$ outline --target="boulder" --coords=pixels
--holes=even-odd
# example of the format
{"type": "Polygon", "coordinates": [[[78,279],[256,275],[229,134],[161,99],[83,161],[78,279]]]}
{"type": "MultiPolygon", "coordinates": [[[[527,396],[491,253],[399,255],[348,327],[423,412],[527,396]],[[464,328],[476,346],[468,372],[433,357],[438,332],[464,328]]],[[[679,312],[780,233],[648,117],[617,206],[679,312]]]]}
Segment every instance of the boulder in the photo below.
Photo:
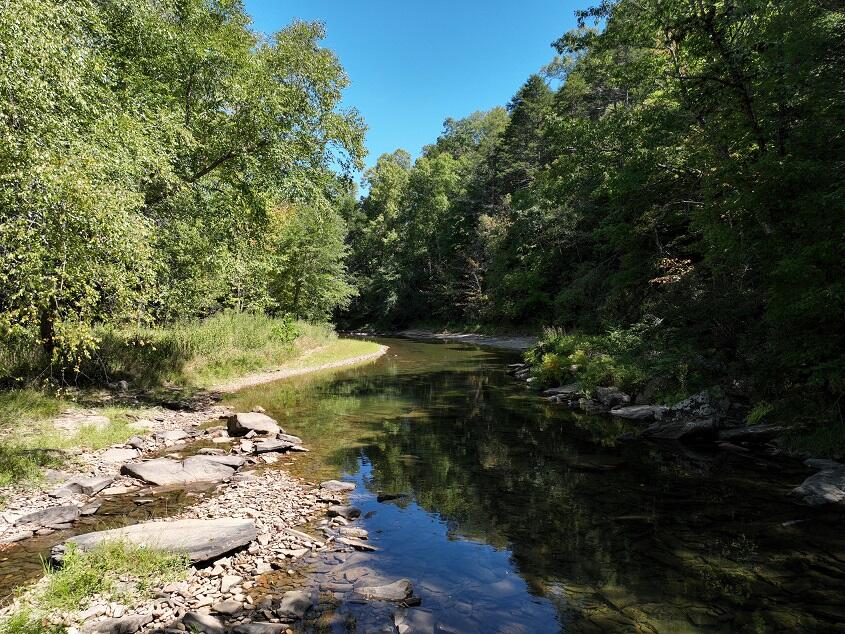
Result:
{"type": "MultiPolygon", "coordinates": [[[[103,542],[124,540],[142,546],[173,552],[186,554],[192,563],[211,561],[247,545],[257,537],[257,531],[252,520],[225,518],[208,520],[193,519],[144,523],[121,528],[84,534],[70,538],[66,543],[75,543],[83,552],[103,542]]],[[[64,546],[60,545],[53,549],[53,558],[60,561],[64,552],[64,546]]]]}
{"type": "Polygon", "coordinates": [[[43,527],[49,527],[67,524],[75,521],[79,516],[80,512],[78,507],[74,505],[51,507],[24,515],[15,521],[15,526],[24,525],[35,525],[43,527]]]}
{"type": "Polygon", "coordinates": [[[255,441],[253,451],[258,454],[270,452],[285,451],[291,449],[297,445],[283,440],[271,439],[267,439],[263,440],[255,441]]]}
{"type": "Polygon", "coordinates": [[[82,634],[133,634],[152,621],[153,619],[152,615],[131,615],[118,618],[111,618],[87,624],[82,629],[82,634]]]}
{"type": "Polygon", "coordinates": [[[832,503],[845,503],[845,465],[825,469],[805,479],[803,483],[792,491],[792,494],[800,498],[809,505],[816,506],[832,503]]]}
{"type": "Polygon", "coordinates": [[[347,505],[334,505],[327,508],[327,515],[330,517],[343,517],[344,519],[351,520],[360,516],[361,512],[359,508],[347,505]]]}
{"type": "Polygon", "coordinates": [[[235,614],[243,610],[243,604],[239,601],[232,599],[228,599],[212,605],[212,610],[220,614],[231,615],[235,614]]]}
{"type": "Polygon", "coordinates": [[[669,415],[677,418],[714,419],[717,421],[723,417],[728,405],[727,401],[711,396],[708,391],[703,391],[679,402],[671,406],[668,411],[669,415]]]}
{"type": "Polygon", "coordinates": [[[301,619],[312,606],[312,597],[304,591],[287,591],[282,597],[277,612],[281,615],[291,615],[301,619]]]}
{"type": "Polygon", "coordinates": [[[631,397],[616,387],[597,387],[595,390],[595,397],[605,408],[612,408],[627,405],[631,402],[631,397]]]}
{"type": "Polygon", "coordinates": [[[229,478],[235,472],[234,468],[216,461],[217,456],[192,456],[181,461],[172,460],[167,458],[160,458],[143,462],[124,464],[120,473],[140,479],[148,483],[161,486],[176,485],[183,485],[202,482],[215,482],[229,478]]]}
{"type": "Polygon", "coordinates": [[[249,412],[247,413],[237,413],[230,415],[227,419],[227,429],[230,436],[242,436],[252,431],[258,434],[273,435],[284,432],[274,420],[265,414],[257,412],[249,412]]]}
{"type": "Polygon", "coordinates": [[[64,484],[50,491],[49,496],[57,498],[69,497],[79,494],[91,496],[106,488],[113,482],[113,478],[109,477],[92,477],[76,476],[64,484]]]}
{"type": "Polygon", "coordinates": [[[189,612],[183,617],[182,622],[188,632],[192,632],[204,634],[225,634],[226,629],[219,620],[209,615],[198,612],[189,612]]]}
{"type": "Polygon", "coordinates": [[[112,448],[100,454],[99,459],[101,462],[115,464],[113,463],[125,462],[136,458],[140,455],[140,451],[132,448],[112,448]]]}
{"type": "Polygon", "coordinates": [[[339,492],[351,491],[355,489],[356,485],[350,482],[344,482],[336,480],[328,480],[330,481],[325,481],[320,484],[320,488],[330,491],[339,492]]]}
{"type": "Polygon", "coordinates": [[[616,417],[628,420],[643,421],[662,420],[668,408],[656,405],[636,405],[619,407],[610,410],[610,415],[616,417]]]}
{"type": "Polygon", "coordinates": [[[244,458],[232,455],[213,455],[204,455],[203,458],[212,462],[214,462],[236,469],[242,467],[246,461],[244,458]]]}
{"type": "Polygon", "coordinates": [[[411,598],[413,594],[413,587],[411,583],[408,579],[401,579],[393,583],[379,586],[363,587],[356,588],[355,593],[367,599],[374,600],[401,602],[411,598]]]}

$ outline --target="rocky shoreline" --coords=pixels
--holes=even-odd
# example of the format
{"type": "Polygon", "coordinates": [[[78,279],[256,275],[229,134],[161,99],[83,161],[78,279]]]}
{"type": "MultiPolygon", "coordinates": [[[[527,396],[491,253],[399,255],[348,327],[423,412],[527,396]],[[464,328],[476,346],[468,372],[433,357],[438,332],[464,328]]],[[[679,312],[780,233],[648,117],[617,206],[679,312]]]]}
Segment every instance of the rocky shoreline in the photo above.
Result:
{"type": "MultiPolygon", "coordinates": [[[[773,424],[746,424],[746,409],[726,398],[715,396],[708,391],[703,391],[669,406],[650,404],[640,397],[636,398],[613,386],[586,390],[578,381],[542,390],[540,395],[550,403],[588,414],[604,415],[638,424],[638,430],[618,436],[619,442],[639,439],[658,441],[697,442],[713,442],[719,449],[741,455],[751,456],[753,452],[761,452],[771,457],[783,454],[777,443],[778,437],[787,431],[785,427],[773,424]]],[[[845,465],[835,461],[805,457],[804,465],[817,471],[792,491],[792,495],[811,506],[845,502],[845,465]]],[[[530,365],[523,363],[515,363],[508,366],[508,373],[530,385],[534,382],[530,365]]]]}
{"type": "MultiPolygon", "coordinates": [[[[216,407],[209,414],[225,417],[226,429],[219,425],[199,430],[205,416],[174,413],[166,419],[170,424],[191,422],[191,429],[166,428],[163,420],[155,433],[109,450],[147,452],[121,465],[92,459],[91,471],[45,493],[35,495],[27,502],[43,506],[37,528],[30,513],[14,519],[3,532],[7,546],[42,531],[68,529],[80,511],[116,489],[155,495],[162,479],[170,480],[177,465],[181,465],[179,486],[212,479],[219,481],[213,496],[166,519],[98,533],[88,533],[69,540],[84,550],[101,541],[129,541],[142,545],[166,545],[190,555],[192,563],[185,580],[152,589],[156,598],[128,605],[95,596],[78,611],[48,614],[47,622],[65,627],[68,634],[197,631],[211,633],[227,632],[261,634],[284,632],[311,612],[314,617],[341,600],[382,602],[393,607],[414,605],[413,589],[407,580],[370,577],[360,566],[352,582],[340,566],[356,552],[374,552],[366,531],[353,525],[360,512],[345,501],[354,484],[336,481],[311,484],[269,466],[297,451],[306,451],[299,438],[289,435],[261,411],[235,413],[216,407]],[[272,590],[274,574],[301,580],[304,589],[272,590]],[[324,576],[315,580],[301,572],[319,560],[324,576]],[[321,586],[330,593],[331,605],[320,607],[321,586]],[[326,561],[338,566],[336,582],[325,582],[325,574],[334,569],[326,561]],[[206,444],[194,455],[182,460],[181,455],[196,444],[206,444]],[[96,480],[95,492],[79,484],[96,480]],[[58,505],[54,503],[60,491],[66,491],[58,505]],[[162,447],[168,455],[159,458],[162,447]]],[[[0,620],[26,603],[26,593],[0,611],[0,620]]],[[[67,541],[53,548],[53,561],[61,561],[67,541]]]]}

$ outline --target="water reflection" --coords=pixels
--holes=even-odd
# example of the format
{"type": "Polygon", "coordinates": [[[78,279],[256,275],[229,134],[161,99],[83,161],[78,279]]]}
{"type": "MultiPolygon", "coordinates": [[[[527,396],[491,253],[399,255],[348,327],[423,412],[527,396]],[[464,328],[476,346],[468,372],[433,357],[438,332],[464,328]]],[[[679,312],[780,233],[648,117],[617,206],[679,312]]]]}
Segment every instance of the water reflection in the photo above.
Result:
{"type": "Polygon", "coordinates": [[[248,390],[234,397],[243,408],[261,403],[291,432],[303,437],[313,452],[295,464],[300,474],[315,481],[343,473],[361,483],[356,501],[365,513],[364,525],[381,551],[367,562],[387,577],[407,577],[415,584],[432,623],[447,631],[642,631],[665,632],[724,631],[844,631],[845,543],[841,511],[808,509],[791,504],[786,494],[805,474],[790,465],[761,459],[755,462],[706,450],[635,443],[615,446],[612,440],[623,430],[608,420],[584,418],[547,406],[502,372],[513,356],[461,346],[390,340],[391,353],[377,364],[341,373],[309,377],[248,390]],[[410,497],[379,503],[378,493],[407,493],[410,497]]]}

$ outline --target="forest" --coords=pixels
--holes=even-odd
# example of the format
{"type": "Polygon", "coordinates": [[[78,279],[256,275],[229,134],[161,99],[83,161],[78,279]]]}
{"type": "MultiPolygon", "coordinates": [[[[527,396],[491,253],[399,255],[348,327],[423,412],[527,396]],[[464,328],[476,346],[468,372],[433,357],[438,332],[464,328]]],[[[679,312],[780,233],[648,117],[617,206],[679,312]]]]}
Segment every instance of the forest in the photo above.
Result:
{"type": "Polygon", "coordinates": [[[798,425],[820,420],[840,430],[845,406],[845,273],[842,244],[845,233],[845,98],[845,14],[840,3],[823,0],[764,1],[608,0],[578,13],[579,28],[554,41],[555,59],[526,80],[506,106],[446,121],[442,133],[415,162],[403,149],[380,157],[366,175],[368,195],[346,212],[351,248],[349,267],[359,291],[346,317],[354,322],[392,327],[421,320],[437,323],[482,323],[518,329],[530,324],[552,327],[529,358],[549,384],[575,374],[590,385],[620,385],[671,400],[714,385],[750,403],[753,422],[768,416],[786,416],[798,425]]]}
{"type": "Polygon", "coordinates": [[[227,312],[255,313],[385,331],[420,323],[531,331],[547,328],[542,343],[527,356],[548,384],[575,373],[588,382],[645,390],[665,400],[717,385],[748,400],[754,420],[785,413],[797,422],[841,427],[845,406],[845,264],[845,169],[845,14],[838,0],[604,0],[577,13],[579,27],[555,40],[549,64],[530,76],[506,105],[444,122],[443,132],[415,158],[402,148],[382,156],[364,173],[361,197],[354,182],[363,165],[365,124],[358,112],[340,105],[348,79],[335,53],[322,46],[324,25],[298,21],[271,36],[258,35],[239,0],[5,0],[0,9],[0,379],[11,384],[34,377],[73,382],[102,350],[106,331],[166,327],[227,312]]]}

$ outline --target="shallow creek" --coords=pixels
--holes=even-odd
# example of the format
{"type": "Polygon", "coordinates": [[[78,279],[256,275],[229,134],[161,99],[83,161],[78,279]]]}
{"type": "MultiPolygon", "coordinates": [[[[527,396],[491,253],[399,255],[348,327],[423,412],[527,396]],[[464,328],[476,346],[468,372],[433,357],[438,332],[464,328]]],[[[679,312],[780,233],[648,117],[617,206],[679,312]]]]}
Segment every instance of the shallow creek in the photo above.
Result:
{"type": "MultiPolygon", "coordinates": [[[[228,398],[228,404],[244,411],[261,404],[289,433],[300,435],[311,452],[279,465],[312,482],[338,477],[358,484],[351,500],[363,513],[355,525],[365,528],[378,552],[311,558],[303,568],[267,576],[261,586],[276,593],[305,584],[322,591],[324,608],[301,627],[307,631],[371,631],[402,622],[415,631],[478,632],[692,632],[845,631],[845,513],[838,509],[809,509],[792,502],[787,493],[809,473],[793,461],[742,457],[705,447],[612,441],[625,429],[609,419],[581,416],[545,402],[503,371],[516,354],[459,344],[385,339],[391,350],[375,363],[347,370],[323,372],[250,388],[228,398]],[[369,579],[409,579],[422,605],[398,611],[385,605],[344,600],[342,594],[330,592],[361,573],[369,579]]],[[[111,500],[81,531],[171,514],[209,492],[176,492],[155,496],[155,501],[139,507],[128,498],[111,500]]],[[[53,535],[0,553],[0,586],[38,575],[39,555],[65,536],[53,535]]]]}

